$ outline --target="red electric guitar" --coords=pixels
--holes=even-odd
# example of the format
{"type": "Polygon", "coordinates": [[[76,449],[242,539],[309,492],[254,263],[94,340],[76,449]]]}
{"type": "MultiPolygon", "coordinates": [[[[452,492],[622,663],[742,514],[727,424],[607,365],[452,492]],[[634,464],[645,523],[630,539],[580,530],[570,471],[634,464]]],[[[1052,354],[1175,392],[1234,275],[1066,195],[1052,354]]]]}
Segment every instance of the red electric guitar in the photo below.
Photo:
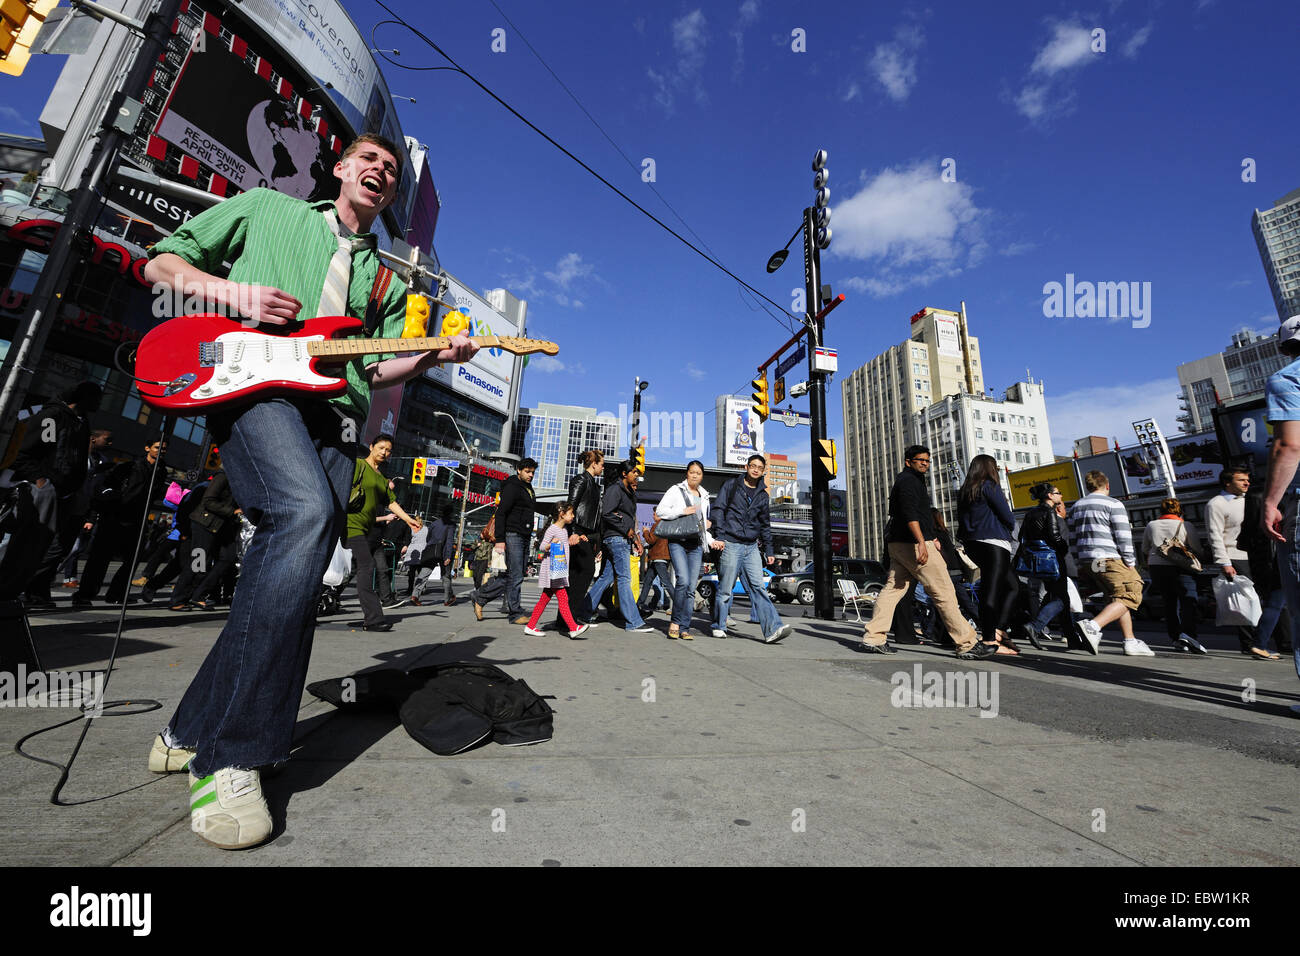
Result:
{"type": "MultiPolygon", "coordinates": [[[[449,337],[396,338],[343,338],[363,330],[361,320],[344,316],[321,317],[283,327],[284,331],[267,332],[249,328],[225,316],[206,314],[171,319],[148,332],[137,346],[135,372],[141,398],[156,409],[188,415],[230,403],[254,400],[270,395],[304,393],[327,397],[344,393],[347,379],[320,374],[318,364],[344,362],[356,356],[440,350],[449,346],[449,337]]],[[[470,338],[482,348],[499,348],[517,355],[539,352],[554,356],[560,348],[554,342],[507,336],[488,335],[470,338]]]]}

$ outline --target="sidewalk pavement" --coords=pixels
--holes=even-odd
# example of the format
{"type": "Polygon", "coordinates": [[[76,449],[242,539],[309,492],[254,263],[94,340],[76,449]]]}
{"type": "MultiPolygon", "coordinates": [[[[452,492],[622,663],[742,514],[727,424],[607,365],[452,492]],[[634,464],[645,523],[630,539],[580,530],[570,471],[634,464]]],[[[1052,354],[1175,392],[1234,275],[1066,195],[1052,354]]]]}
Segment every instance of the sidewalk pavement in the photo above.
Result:
{"type": "MultiPolygon", "coordinates": [[[[1300,701],[1300,686],[1290,662],[1255,662],[1240,656],[1230,635],[1210,635],[1211,657],[1176,656],[1155,633],[1143,634],[1159,656],[1127,659],[1108,630],[1100,657],[1058,649],[984,662],[961,662],[934,646],[906,647],[888,658],[855,652],[860,625],[788,616],[795,633],[777,645],[763,644],[757,626],[742,624],[727,641],[711,638],[701,619],[692,642],[667,640],[665,614],[653,617],[654,633],[632,635],[603,622],[584,641],[526,636],[492,607],[478,624],[463,590],[459,605],[390,610],[392,633],[363,633],[354,596],[318,628],[308,682],[376,666],[470,660],[493,662],[555,700],[555,739],[533,747],[485,746],[460,756],[440,757],[415,744],[393,717],[344,715],[304,694],[292,760],[264,783],[276,825],[271,842],[241,853],[212,848],[189,830],[186,775],[157,776],[146,770],[147,751],[218,633],[225,614],[131,607],[107,699],[161,701],[160,711],[96,719],[61,798],[74,806],[48,803],[59,772],[12,752],[19,737],[75,715],[70,709],[0,708],[0,824],[6,832],[0,863],[42,865],[609,865],[875,865],[1293,865],[1300,861],[1300,805],[1294,771],[1300,760],[1300,724],[1288,707],[1300,701]],[[932,706],[931,673],[952,682],[967,673],[985,695],[984,706],[932,706]]],[[[32,619],[46,668],[67,671],[104,667],[118,618],[110,608],[76,612],[60,608],[32,619]]],[[[78,721],[27,742],[28,753],[65,762],[82,728],[78,721]]],[[[538,593],[530,581],[523,600],[529,608],[538,593]]]]}

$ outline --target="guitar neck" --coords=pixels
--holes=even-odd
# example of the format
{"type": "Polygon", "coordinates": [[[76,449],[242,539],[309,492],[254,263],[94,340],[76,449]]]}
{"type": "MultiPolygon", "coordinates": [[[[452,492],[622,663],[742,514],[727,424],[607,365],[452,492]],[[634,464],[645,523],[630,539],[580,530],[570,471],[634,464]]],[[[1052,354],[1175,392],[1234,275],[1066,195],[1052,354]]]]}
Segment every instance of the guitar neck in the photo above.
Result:
{"type": "MultiPolygon", "coordinates": [[[[307,350],[310,355],[322,357],[335,357],[344,359],[360,355],[438,351],[449,347],[451,339],[447,337],[421,337],[417,338],[337,339],[326,339],[309,343],[307,350]]],[[[469,339],[481,348],[498,348],[503,346],[498,335],[473,336],[469,339]]]]}

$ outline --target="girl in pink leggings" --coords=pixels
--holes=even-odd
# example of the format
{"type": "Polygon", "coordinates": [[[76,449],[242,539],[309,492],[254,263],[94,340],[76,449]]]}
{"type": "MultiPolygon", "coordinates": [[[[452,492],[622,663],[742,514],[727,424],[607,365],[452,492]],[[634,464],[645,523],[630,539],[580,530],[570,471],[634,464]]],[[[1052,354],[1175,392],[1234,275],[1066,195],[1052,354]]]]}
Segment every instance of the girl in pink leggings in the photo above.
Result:
{"type": "Polygon", "coordinates": [[[572,502],[564,502],[558,506],[555,522],[549,526],[540,543],[543,558],[539,572],[538,582],[542,592],[525,629],[525,633],[531,636],[544,636],[537,627],[551,597],[556,596],[563,622],[568,627],[570,639],[585,639],[582,635],[591,625],[578,625],[571,615],[567,593],[570,537],[566,527],[574,520],[575,512],[572,502]]]}

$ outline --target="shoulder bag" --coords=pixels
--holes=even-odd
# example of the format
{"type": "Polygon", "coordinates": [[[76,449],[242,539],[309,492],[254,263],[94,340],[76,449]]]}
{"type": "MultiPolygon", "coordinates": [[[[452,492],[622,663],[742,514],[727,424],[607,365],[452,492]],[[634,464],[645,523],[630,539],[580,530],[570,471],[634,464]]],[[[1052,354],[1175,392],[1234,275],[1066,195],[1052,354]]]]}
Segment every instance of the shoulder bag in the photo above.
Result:
{"type": "MultiPolygon", "coordinates": [[[[654,531],[655,535],[670,542],[683,543],[701,537],[701,526],[700,513],[698,509],[695,514],[684,515],[671,519],[660,519],[654,531]]],[[[691,506],[685,490],[678,486],[687,507],[691,506]]]]}
{"type": "Polygon", "coordinates": [[[365,493],[362,484],[362,468],[367,467],[363,461],[358,461],[354,468],[354,476],[347,508],[349,514],[359,513],[365,508],[365,493]]]}
{"type": "Polygon", "coordinates": [[[1202,564],[1198,557],[1189,549],[1185,542],[1186,536],[1185,524],[1180,524],[1178,533],[1166,539],[1157,549],[1158,553],[1172,565],[1182,571],[1195,573],[1202,571],[1202,564]]]}

